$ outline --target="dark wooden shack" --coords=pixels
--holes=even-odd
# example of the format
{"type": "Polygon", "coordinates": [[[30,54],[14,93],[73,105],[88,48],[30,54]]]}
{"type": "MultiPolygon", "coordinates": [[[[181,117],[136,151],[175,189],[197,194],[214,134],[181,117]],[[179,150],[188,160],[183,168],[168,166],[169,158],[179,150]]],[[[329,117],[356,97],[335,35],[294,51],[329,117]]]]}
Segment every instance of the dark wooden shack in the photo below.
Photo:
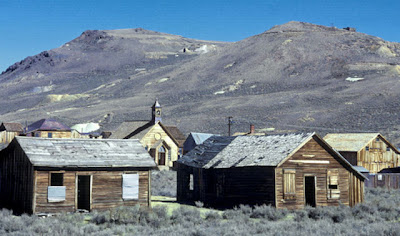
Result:
{"type": "Polygon", "coordinates": [[[177,177],[177,201],[186,202],[200,201],[207,205],[219,208],[227,208],[243,204],[255,205],[260,204],[268,204],[280,208],[299,209],[306,205],[317,206],[336,206],[340,204],[352,206],[363,201],[364,185],[364,176],[353,168],[344,158],[317,135],[313,134],[295,134],[260,136],[243,136],[233,137],[213,136],[178,160],[177,177]]]}
{"type": "Polygon", "coordinates": [[[376,174],[372,174],[368,175],[368,181],[364,182],[366,187],[371,187],[375,188],[378,187],[390,189],[400,189],[400,167],[396,167],[394,168],[386,168],[382,170],[378,173],[376,174]]]}
{"type": "Polygon", "coordinates": [[[142,146],[138,140],[121,140],[63,139],[16,137],[7,148],[0,152],[0,203],[3,207],[12,209],[17,213],[47,213],[70,212],[81,210],[102,210],[120,206],[130,206],[138,204],[150,206],[150,170],[156,166],[154,161],[142,146]]]}

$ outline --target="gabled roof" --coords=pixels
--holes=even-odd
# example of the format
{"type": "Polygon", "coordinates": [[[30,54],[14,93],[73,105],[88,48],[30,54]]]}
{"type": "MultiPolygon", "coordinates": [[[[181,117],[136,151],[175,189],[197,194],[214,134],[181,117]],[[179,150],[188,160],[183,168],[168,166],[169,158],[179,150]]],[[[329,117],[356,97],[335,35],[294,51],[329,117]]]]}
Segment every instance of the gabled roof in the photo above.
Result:
{"type": "Polygon", "coordinates": [[[39,130],[50,131],[71,131],[70,127],[67,126],[61,123],[54,119],[42,119],[40,120],[35,122],[29,125],[28,124],[27,133],[39,130]]]}
{"type": "Polygon", "coordinates": [[[66,168],[70,167],[74,168],[91,167],[155,167],[156,165],[154,161],[138,140],[134,139],[125,140],[99,139],[65,139],[43,138],[21,137],[16,137],[13,142],[18,142],[32,164],[37,167],[62,167],[66,168]]]}
{"type": "Polygon", "coordinates": [[[186,138],[180,130],[175,126],[164,126],[170,136],[177,141],[179,147],[183,147],[183,143],[184,143],[186,138]]]}
{"type": "MultiPolygon", "coordinates": [[[[204,133],[199,133],[191,132],[189,136],[191,136],[193,139],[196,145],[202,144],[202,143],[210,137],[215,135],[216,134],[204,133]]],[[[217,134],[216,136],[218,136],[217,134]]]]}
{"type": "Polygon", "coordinates": [[[125,139],[134,138],[141,139],[150,129],[154,124],[153,122],[149,121],[125,121],[113,132],[109,138],[112,139],[125,139]]]}
{"type": "Polygon", "coordinates": [[[23,128],[22,124],[18,123],[7,123],[3,122],[0,126],[0,131],[18,132],[23,132],[23,128]]]}
{"type": "Polygon", "coordinates": [[[396,152],[399,153],[399,151],[379,133],[329,133],[323,138],[327,143],[338,151],[342,151],[357,152],[367,146],[369,142],[373,140],[378,137],[384,141],[388,145],[396,152]]]}
{"type": "Polygon", "coordinates": [[[238,136],[234,137],[216,136],[211,137],[202,144],[196,147],[179,160],[177,161],[190,166],[207,168],[226,168],[252,166],[276,166],[301,144],[312,134],[287,134],[285,135],[253,136],[238,136]]]}
{"type": "Polygon", "coordinates": [[[347,169],[351,171],[361,178],[366,179],[363,175],[353,168],[351,164],[320,137],[314,133],[306,133],[304,134],[289,134],[261,136],[238,136],[234,137],[218,136],[212,136],[200,145],[196,147],[181,158],[177,162],[191,167],[208,169],[213,168],[226,168],[239,167],[262,166],[269,166],[274,167],[279,166],[306,143],[313,138],[347,169]]]}

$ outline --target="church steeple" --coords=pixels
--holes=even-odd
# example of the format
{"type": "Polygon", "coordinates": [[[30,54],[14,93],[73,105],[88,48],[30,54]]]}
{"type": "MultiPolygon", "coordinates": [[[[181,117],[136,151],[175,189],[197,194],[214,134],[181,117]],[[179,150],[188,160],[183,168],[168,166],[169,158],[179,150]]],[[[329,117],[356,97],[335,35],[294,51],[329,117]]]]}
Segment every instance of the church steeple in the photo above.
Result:
{"type": "Polygon", "coordinates": [[[155,124],[162,121],[161,114],[162,108],[158,101],[158,100],[157,98],[153,106],[152,107],[152,122],[155,124]]]}

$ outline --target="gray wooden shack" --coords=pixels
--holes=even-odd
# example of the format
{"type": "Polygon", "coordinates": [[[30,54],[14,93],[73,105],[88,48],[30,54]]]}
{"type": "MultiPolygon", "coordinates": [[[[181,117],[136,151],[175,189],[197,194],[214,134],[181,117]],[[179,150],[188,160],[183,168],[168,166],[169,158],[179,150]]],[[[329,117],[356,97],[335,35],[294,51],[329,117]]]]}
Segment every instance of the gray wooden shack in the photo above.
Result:
{"type": "Polygon", "coordinates": [[[150,170],[156,166],[155,162],[143,147],[138,140],[84,139],[60,139],[46,138],[16,137],[9,146],[0,152],[0,204],[4,207],[12,209],[17,213],[47,213],[70,212],[81,210],[103,210],[119,206],[130,206],[138,204],[150,206],[150,170]]]}
{"type": "Polygon", "coordinates": [[[211,137],[178,160],[177,177],[177,201],[186,202],[200,201],[207,205],[219,208],[227,208],[243,204],[255,205],[260,204],[268,204],[279,208],[300,209],[306,205],[317,206],[337,206],[341,204],[352,206],[363,201],[365,177],[352,167],[350,163],[315,133],[307,134],[294,134],[259,136],[241,136],[233,137],[215,136],[211,137]]]}

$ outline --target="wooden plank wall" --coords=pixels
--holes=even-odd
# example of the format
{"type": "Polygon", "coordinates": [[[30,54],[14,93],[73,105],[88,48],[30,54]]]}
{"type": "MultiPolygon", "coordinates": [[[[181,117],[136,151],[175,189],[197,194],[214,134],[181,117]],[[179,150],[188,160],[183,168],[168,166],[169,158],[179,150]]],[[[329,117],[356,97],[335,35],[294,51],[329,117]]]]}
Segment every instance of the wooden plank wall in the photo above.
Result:
{"type": "Polygon", "coordinates": [[[31,136],[35,137],[36,133],[40,135],[37,137],[48,138],[48,133],[52,133],[52,138],[72,138],[72,134],[71,131],[35,131],[33,135],[31,136]]]}
{"type": "MultiPolygon", "coordinates": [[[[304,176],[316,176],[316,206],[336,206],[340,203],[346,205],[350,205],[350,186],[352,183],[349,176],[349,171],[345,168],[316,141],[313,138],[300,149],[290,158],[278,168],[275,169],[276,187],[276,204],[277,208],[299,209],[304,208],[305,204],[304,181],[304,176]],[[283,190],[283,169],[292,169],[296,170],[296,175],[295,179],[296,183],[296,195],[294,200],[285,200],[283,190]],[[331,169],[338,170],[339,174],[338,185],[340,192],[340,199],[328,199],[327,194],[327,171],[331,169]],[[312,161],[316,161],[316,163],[306,163],[312,161]]],[[[359,196],[363,196],[363,190],[360,188],[356,188],[355,190],[359,196]]],[[[358,180],[355,176],[354,178],[358,180]]]]}
{"type": "Polygon", "coordinates": [[[19,132],[15,132],[1,131],[0,134],[0,143],[11,143],[11,142],[14,138],[14,137],[19,135],[19,132]]]}
{"type": "Polygon", "coordinates": [[[368,143],[369,150],[368,151],[364,148],[358,152],[358,161],[357,165],[362,166],[370,171],[371,174],[377,173],[381,170],[385,168],[390,168],[399,166],[399,155],[391,148],[381,139],[378,141],[375,139],[368,143]],[[388,146],[390,151],[387,151],[388,146]]]}
{"type": "Polygon", "coordinates": [[[150,206],[150,194],[149,190],[150,186],[149,171],[64,171],[64,186],[66,186],[66,200],[62,202],[48,202],[47,197],[47,188],[49,185],[49,181],[50,171],[35,171],[36,178],[35,205],[34,213],[46,212],[44,213],[63,212],[72,212],[76,210],[76,179],[78,175],[92,175],[92,201],[91,210],[104,210],[120,206],[132,206],[138,204],[146,206],[150,206]],[[139,173],[139,200],[122,200],[122,173],[139,173]]]}
{"type": "MultiPolygon", "coordinates": [[[[170,168],[173,167],[173,163],[178,159],[178,154],[179,148],[175,143],[162,128],[159,124],[155,124],[149,131],[140,141],[144,147],[148,147],[148,151],[158,140],[163,140],[170,148],[166,153],[166,159],[165,166],[170,168]],[[172,152],[171,153],[171,161],[168,160],[168,151],[172,152]],[[159,139],[156,139],[156,136],[158,136],[159,139]]],[[[155,162],[158,163],[158,149],[155,156],[155,162]]]]}
{"type": "Polygon", "coordinates": [[[0,203],[2,207],[12,209],[17,214],[25,212],[28,213],[32,213],[33,195],[33,167],[18,144],[15,141],[10,144],[10,146],[1,152],[0,165],[0,203]]]}
{"type": "Polygon", "coordinates": [[[372,175],[368,175],[368,181],[365,182],[365,186],[368,187],[376,188],[378,187],[390,189],[400,189],[400,173],[377,173],[379,174],[372,175]]]}

